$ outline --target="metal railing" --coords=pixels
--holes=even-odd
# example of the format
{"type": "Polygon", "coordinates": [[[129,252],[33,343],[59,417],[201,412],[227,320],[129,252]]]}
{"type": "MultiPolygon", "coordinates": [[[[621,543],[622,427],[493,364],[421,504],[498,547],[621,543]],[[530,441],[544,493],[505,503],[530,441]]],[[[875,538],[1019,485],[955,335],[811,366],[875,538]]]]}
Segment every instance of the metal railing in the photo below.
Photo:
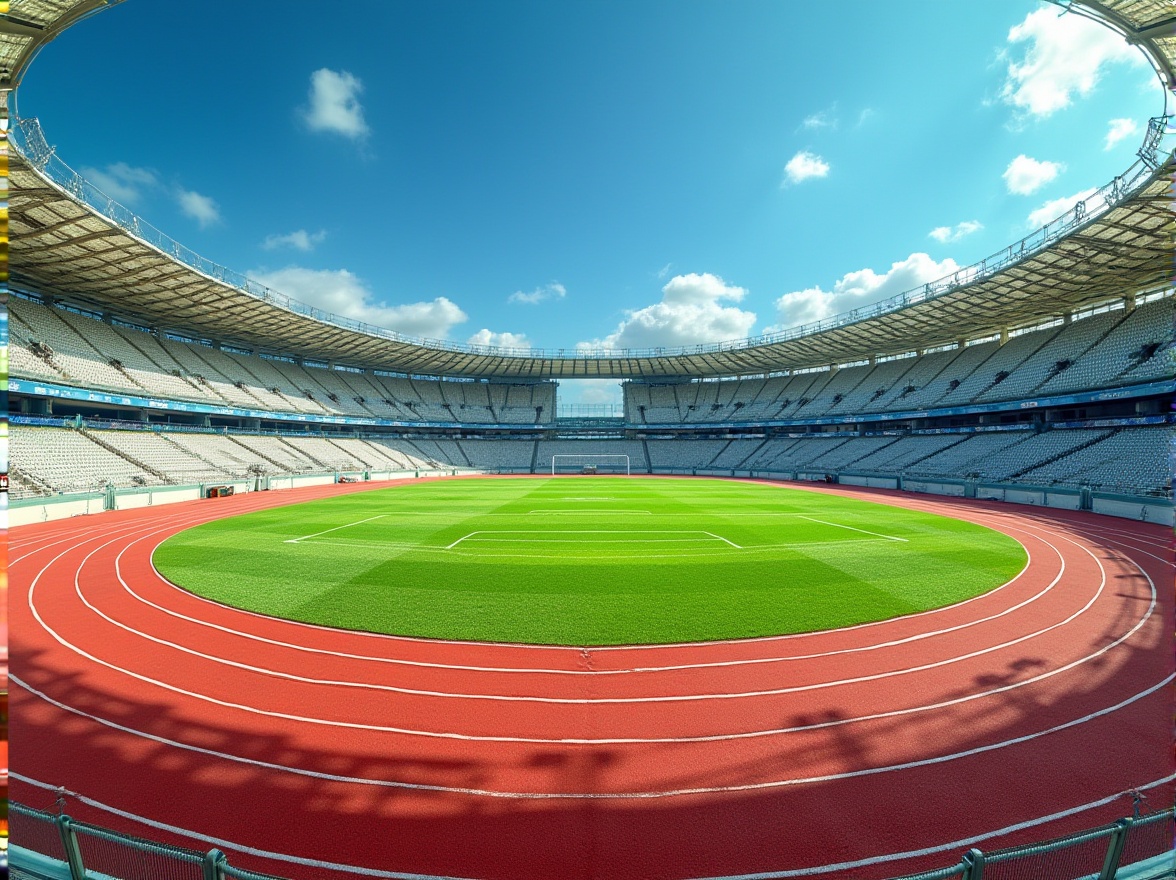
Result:
{"type": "MultiPolygon", "coordinates": [[[[37,880],[92,880],[98,874],[119,880],[278,880],[283,878],[234,866],[218,848],[204,852],[127,835],[13,802],[9,803],[12,847],[9,857],[15,876],[37,880]]],[[[1042,842],[986,852],[975,848],[964,853],[956,864],[899,878],[894,880],[1114,880],[1121,872],[1133,880],[1156,880],[1172,876],[1173,863],[1164,856],[1171,853],[1174,830],[1173,809],[1148,815],[1128,817],[1106,825],[1042,842]]],[[[378,876],[419,878],[423,875],[378,871],[378,876]]],[[[347,870],[330,871],[347,877],[347,870]]],[[[771,872],[755,876],[771,879],[771,872]]]]}
{"type": "Polygon", "coordinates": [[[603,359],[681,356],[741,350],[780,343],[867,320],[944,296],[964,286],[979,282],[1036,254],[1120,204],[1149,182],[1169,157],[1163,144],[1170,115],[1151,118],[1137,161],[1130,168],[1076,204],[1062,216],[989,257],[946,276],[867,307],[773,333],[731,341],[684,346],[637,349],[498,347],[411,336],[325,311],[303,303],[199,255],[144,220],[85,179],[61,159],[47,141],[36,117],[14,119],[10,132],[10,142],[38,172],[69,195],[142,242],[207,277],[284,310],[337,327],[392,341],[446,351],[489,356],[536,359],[603,359]]]}

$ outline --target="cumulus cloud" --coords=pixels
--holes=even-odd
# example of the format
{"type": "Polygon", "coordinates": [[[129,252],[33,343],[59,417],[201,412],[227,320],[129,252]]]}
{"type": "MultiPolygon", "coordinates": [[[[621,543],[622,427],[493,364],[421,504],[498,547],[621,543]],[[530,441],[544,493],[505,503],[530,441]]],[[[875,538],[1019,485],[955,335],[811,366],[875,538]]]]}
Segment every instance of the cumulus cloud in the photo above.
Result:
{"type": "Polygon", "coordinates": [[[143,198],[144,191],[156,187],[159,182],[155,172],[146,168],[136,167],[123,162],[118,162],[106,166],[102,169],[91,167],[83,167],[80,171],[81,175],[110,198],[127,206],[133,206],[143,198]]]}
{"type": "Polygon", "coordinates": [[[791,184],[796,184],[812,178],[822,178],[828,175],[831,167],[823,158],[809,151],[798,151],[788,162],[785,166],[785,177],[781,184],[782,187],[791,184]]]}
{"type": "Polygon", "coordinates": [[[445,338],[453,326],[464,322],[469,318],[463,310],[445,297],[438,297],[429,302],[392,305],[377,300],[360,279],[348,270],[317,270],[294,266],[276,270],[258,269],[248,273],[251,278],[274,290],[322,310],[396,331],[409,336],[445,338]]]}
{"type": "Polygon", "coordinates": [[[1048,161],[1040,161],[1022,154],[1010,162],[1003,175],[1008,192],[1021,195],[1029,195],[1056,178],[1065,168],[1065,164],[1048,161]]]}
{"type": "Polygon", "coordinates": [[[563,299],[566,295],[566,288],[558,282],[553,282],[536,288],[532,292],[516,291],[508,297],[508,303],[535,305],[550,299],[563,299]]]}
{"type": "Polygon", "coordinates": [[[1058,13],[1054,8],[1042,8],[1034,11],[1008,32],[1008,43],[1014,47],[1027,43],[1022,59],[1009,59],[1006,78],[1000,93],[1001,100],[1030,117],[1043,118],[1070,105],[1075,97],[1086,97],[1094,90],[1106,65],[1117,63],[1144,63],[1140,53],[1107,28],[1079,15],[1058,13]]]}
{"type": "Polygon", "coordinates": [[[218,205],[212,198],[196,192],[179,188],[176,192],[176,198],[183,213],[195,220],[202,229],[219,223],[221,219],[218,205]]]}
{"type": "Polygon", "coordinates": [[[1138,133],[1140,129],[1136,121],[1128,118],[1117,118],[1109,121],[1109,129],[1105,139],[1104,150],[1110,150],[1121,141],[1138,133]]]}
{"type": "Polygon", "coordinates": [[[1046,202],[1028,215],[1027,226],[1032,229],[1038,229],[1055,220],[1068,211],[1078,202],[1084,200],[1094,193],[1097,189],[1089,188],[1070,196],[1063,197],[1046,202]]]}
{"type": "Polygon", "coordinates": [[[904,260],[894,263],[887,272],[880,274],[869,267],[848,273],[834,283],[829,291],[818,286],[784,294],[776,300],[779,324],[765,329],[764,333],[770,333],[844,313],[879,302],[955,272],[959,267],[955,261],[949,258],[937,262],[925,253],[914,253],[904,260]]]}
{"type": "Polygon", "coordinates": [[[936,227],[928,235],[940,243],[949,243],[954,242],[983,229],[983,224],[975,220],[961,222],[954,227],[948,226],[936,227]]]}
{"type": "Polygon", "coordinates": [[[503,348],[514,348],[531,349],[531,344],[524,334],[517,334],[509,332],[494,333],[488,329],[484,328],[468,338],[467,343],[473,345],[479,345],[503,348]]]}
{"type": "Polygon", "coordinates": [[[692,273],[673,277],[662,289],[662,302],[634,310],[629,310],[614,332],[602,339],[578,343],[578,348],[632,349],[683,346],[747,338],[756,318],[755,314],[730,305],[723,305],[723,301],[740,302],[747,293],[746,289],[727,284],[717,275],[692,273]]]}
{"type": "Polygon", "coordinates": [[[325,240],[327,234],[324,229],[310,234],[302,228],[291,233],[282,235],[274,234],[267,236],[262,245],[265,250],[273,250],[286,247],[291,247],[304,252],[308,252],[325,240]]]}
{"type": "Polygon", "coordinates": [[[361,139],[368,134],[369,129],[364,118],[364,111],[358,97],[363,91],[363,82],[348,71],[335,71],[324,68],[312,72],[309,94],[309,104],[304,110],[304,118],[312,130],[336,133],[353,140],[361,139]]]}

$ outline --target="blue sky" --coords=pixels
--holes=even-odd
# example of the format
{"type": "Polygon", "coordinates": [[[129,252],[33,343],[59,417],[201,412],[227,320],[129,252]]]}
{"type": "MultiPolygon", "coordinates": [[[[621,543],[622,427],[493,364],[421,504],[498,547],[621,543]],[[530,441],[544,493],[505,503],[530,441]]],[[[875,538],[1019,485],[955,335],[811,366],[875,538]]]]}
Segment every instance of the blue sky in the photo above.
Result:
{"type": "MultiPolygon", "coordinates": [[[[1148,118],[1163,111],[1163,91],[1141,56],[1097,27],[1042,1],[839,3],[833,19],[823,4],[695,2],[375,2],[336,6],[266,2],[155,3],[130,0],[66,32],[40,55],[19,90],[17,112],[37,117],[62,158],[124,204],[202,255],[318,306],[422,337],[543,348],[674,346],[741,338],[846,311],[939,277],[1005,247],[1131,165],[1148,118]]],[[[577,400],[616,400],[614,383],[576,386],[577,400]]]]}

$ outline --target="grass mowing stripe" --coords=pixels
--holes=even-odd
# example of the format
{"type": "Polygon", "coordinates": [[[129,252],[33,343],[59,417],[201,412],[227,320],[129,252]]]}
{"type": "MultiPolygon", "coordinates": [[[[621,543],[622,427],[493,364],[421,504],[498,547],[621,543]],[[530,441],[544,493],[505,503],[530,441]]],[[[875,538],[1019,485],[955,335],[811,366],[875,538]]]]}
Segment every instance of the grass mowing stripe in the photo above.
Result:
{"type": "Polygon", "coordinates": [[[917,511],[779,486],[700,479],[652,480],[618,477],[568,477],[530,480],[464,480],[460,484],[420,483],[298,504],[207,523],[169,538],[156,552],[155,564],[167,578],[201,595],[248,610],[338,627],[439,638],[583,645],[693,641],[783,634],[857,624],[947,605],[992,589],[1015,575],[1025,563],[1024,550],[1011,538],[980,526],[917,511]],[[638,518],[617,509],[630,507],[644,511],[638,518]],[[611,505],[593,511],[595,500],[611,505]]]}

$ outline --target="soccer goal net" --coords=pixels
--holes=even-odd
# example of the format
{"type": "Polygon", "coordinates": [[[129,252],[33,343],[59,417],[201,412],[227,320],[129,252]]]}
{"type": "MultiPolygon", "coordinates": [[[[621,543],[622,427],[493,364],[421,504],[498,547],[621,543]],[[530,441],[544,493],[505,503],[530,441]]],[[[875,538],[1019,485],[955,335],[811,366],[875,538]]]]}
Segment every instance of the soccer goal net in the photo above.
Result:
{"type": "Polygon", "coordinates": [[[628,455],[622,454],[557,454],[552,456],[551,473],[555,475],[561,473],[573,473],[590,474],[605,473],[630,475],[630,459],[628,455]]]}

